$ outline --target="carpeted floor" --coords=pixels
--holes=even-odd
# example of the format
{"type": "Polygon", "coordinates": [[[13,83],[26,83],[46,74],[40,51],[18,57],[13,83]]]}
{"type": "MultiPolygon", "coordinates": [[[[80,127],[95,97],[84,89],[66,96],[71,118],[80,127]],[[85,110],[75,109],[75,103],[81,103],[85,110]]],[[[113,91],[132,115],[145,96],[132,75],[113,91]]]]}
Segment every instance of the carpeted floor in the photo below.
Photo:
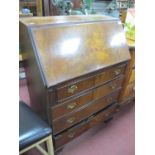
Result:
{"type": "MultiPolygon", "coordinates": [[[[135,129],[134,131],[135,123],[135,116],[134,105],[130,105],[122,109],[115,117],[112,121],[105,125],[101,124],[89,130],[77,138],[66,145],[65,146],[62,152],[61,152],[57,155],[134,155],[135,153],[135,129]]],[[[30,105],[30,103],[27,86],[26,87],[26,83],[23,79],[21,82],[20,80],[20,99],[26,102],[30,105]]],[[[28,151],[27,155],[40,155],[39,151],[33,150],[29,152],[28,151]]]]}

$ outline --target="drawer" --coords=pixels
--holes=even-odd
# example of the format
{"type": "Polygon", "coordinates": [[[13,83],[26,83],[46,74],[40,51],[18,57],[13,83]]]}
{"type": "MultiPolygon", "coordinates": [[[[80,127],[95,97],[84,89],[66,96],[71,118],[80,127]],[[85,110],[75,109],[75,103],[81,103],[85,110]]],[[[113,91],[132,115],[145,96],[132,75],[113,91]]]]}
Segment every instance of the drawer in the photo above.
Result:
{"type": "Polygon", "coordinates": [[[118,98],[119,91],[117,91],[113,93],[112,94],[102,98],[95,101],[91,102],[85,106],[80,109],[78,109],[78,110],[68,114],[69,115],[65,115],[65,116],[53,121],[52,125],[54,134],[55,134],[62,131],[63,130],[69,127],[70,127],[75,124],[95,113],[99,111],[107,106],[112,103],[117,101],[117,96],[118,98]]]}
{"type": "Polygon", "coordinates": [[[70,101],[60,103],[55,106],[51,108],[52,114],[52,118],[55,119],[56,119],[73,111],[88,103],[92,101],[100,98],[107,95],[112,92],[121,87],[122,79],[123,78],[119,78],[114,80],[110,82],[109,82],[106,84],[96,88],[86,93],[81,95],[81,96],[76,97],[75,99],[69,100],[70,101]]]}
{"type": "Polygon", "coordinates": [[[93,93],[91,90],[91,92],[84,94],[83,95],[76,98],[72,100],[65,102],[59,104],[51,108],[52,118],[55,119],[56,119],[63,116],[64,115],[65,115],[79,108],[87,103],[91,102],[93,99],[93,93]]]}
{"type": "Polygon", "coordinates": [[[116,104],[113,104],[113,105],[107,108],[107,109],[100,112],[91,116],[78,125],[75,126],[67,131],[64,132],[56,136],[54,136],[54,141],[55,147],[56,149],[62,146],[73,139],[86,131],[90,128],[104,121],[110,117],[115,111],[116,107],[116,104]]]}
{"type": "Polygon", "coordinates": [[[78,81],[78,80],[67,84],[67,85],[58,86],[56,89],[57,101],[62,100],[66,98],[74,95],[85,90],[87,90],[95,86],[101,85],[102,84],[115,78],[120,75],[124,73],[125,67],[125,65],[119,65],[121,66],[114,67],[96,75],[95,76],[91,76],[88,78],[83,79],[78,81]]]}

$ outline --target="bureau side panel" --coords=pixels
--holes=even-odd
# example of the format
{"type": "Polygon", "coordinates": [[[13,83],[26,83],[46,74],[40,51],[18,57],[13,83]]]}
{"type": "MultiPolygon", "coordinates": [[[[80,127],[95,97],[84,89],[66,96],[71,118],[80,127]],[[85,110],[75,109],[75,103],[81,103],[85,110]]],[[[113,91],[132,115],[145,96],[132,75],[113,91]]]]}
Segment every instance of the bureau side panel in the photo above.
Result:
{"type": "Polygon", "coordinates": [[[28,29],[24,24],[20,23],[20,36],[21,48],[23,52],[23,58],[25,61],[25,69],[27,81],[29,94],[30,96],[31,106],[34,111],[40,115],[43,119],[47,120],[47,111],[48,107],[47,98],[47,91],[41,73],[38,63],[38,61],[35,54],[33,44],[31,40],[30,36],[28,32],[28,29]]]}
{"type": "Polygon", "coordinates": [[[130,49],[131,60],[129,62],[126,69],[125,76],[125,81],[124,79],[122,90],[119,97],[119,101],[120,103],[123,102],[129,98],[130,98],[130,94],[134,94],[132,96],[134,97],[135,96],[134,93],[134,84],[135,86],[134,82],[134,78],[135,78],[134,75],[132,75],[133,70],[133,69],[135,66],[135,51],[134,49],[130,49]],[[131,80],[133,81],[131,85],[130,82],[131,78],[133,79],[131,80]],[[132,93],[129,93],[129,89],[130,91],[132,93]],[[132,76],[133,76],[133,77],[131,77],[132,76]]]}

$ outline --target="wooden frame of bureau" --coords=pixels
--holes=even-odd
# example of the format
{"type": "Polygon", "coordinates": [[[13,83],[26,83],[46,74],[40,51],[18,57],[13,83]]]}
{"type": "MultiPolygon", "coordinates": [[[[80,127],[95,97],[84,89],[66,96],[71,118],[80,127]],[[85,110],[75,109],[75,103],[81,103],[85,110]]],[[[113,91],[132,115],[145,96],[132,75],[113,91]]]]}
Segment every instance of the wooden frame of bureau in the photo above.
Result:
{"type": "Polygon", "coordinates": [[[120,94],[119,101],[119,107],[122,107],[131,103],[131,104],[134,103],[135,103],[135,47],[133,46],[129,46],[130,56],[131,54],[131,59],[128,64],[127,67],[125,74],[125,79],[123,83],[122,90],[120,94]]]}
{"type": "MultiPolygon", "coordinates": [[[[22,47],[25,52],[24,56],[28,87],[32,104],[32,108],[44,119],[52,126],[53,132],[53,140],[55,148],[55,151],[60,149],[68,142],[93,126],[110,118],[115,112],[118,102],[118,97],[120,93],[124,79],[124,74],[128,63],[130,59],[130,56],[126,42],[117,45],[117,41],[112,47],[110,42],[113,37],[114,32],[114,38],[117,34],[123,34],[123,29],[118,20],[109,17],[99,16],[88,16],[87,18],[84,16],[71,16],[69,17],[45,17],[24,19],[20,19],[20,39],[22,43],[22,47]],[[61,54],[57,45],[59,43],[60,47],[65,42],[56,42],[57,41],[63,39],[63,35],[55,36],[54,41],[53,39],[52,32],[58,31],[58,34],[65,34],[68,30],[70,28],[70,33],[74,36],[75,32],[78,31],[77,35],[84,41],[78,46],[82,51],[75,53],[75,58],[73,54],[71,59],[67,56],[68,62],[64,55],[57,56],[57,53],[61,54]],[[52,74],[51,63],[55,63],[60,68],[56,68],[52,74]],[[51,50],[44,55],[45,50],[41,51],[42,47],[51,50]],[[73,69],[74,64],[79,64],[81,66],[73,69]],[[91,33],[97,25],[98,28],[95,33],[91,33]],[[66,69],[64,65],[70,66],[70,70],[66,69]],[[76,58],[81,54],[81,59],[76,58]],[[88,60],[84,62],[82,58],[88,60]],[[90,44],[91,42],[95,42],[95,44],[90,44]],[[105,32],[104,25],[107,30],[105,32]],[[59,61],[59,58],[64,58],[59,61]],[[43,36],[45,36],[46,42],[43,36]],[[88,39],[87,36],[91,36],[88,39]],[[45,55],[46,59],[43,59],[45,55]],[[78,74],[78,69],[80,70],[78,74]]],[[[78,41],[73,38],[76,43],[78,41]]],[[[66,34],[67,41],[68,39],[66,34]]]]}

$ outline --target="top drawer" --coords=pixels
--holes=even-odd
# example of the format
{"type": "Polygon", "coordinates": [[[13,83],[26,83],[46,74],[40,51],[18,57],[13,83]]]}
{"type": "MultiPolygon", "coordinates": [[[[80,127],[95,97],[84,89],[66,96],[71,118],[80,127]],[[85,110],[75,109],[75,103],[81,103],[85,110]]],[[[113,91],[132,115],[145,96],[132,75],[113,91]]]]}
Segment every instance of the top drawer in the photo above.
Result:
{"type": "Polygon", "coordinates": [[[62,86],[56,88],[57,100],[60,101],[61,101],[66,98],[74,95],[82,91],[86,90],[95,86],[97,86],[111,80],[124,73],[125,68],[125,64],[121,65],[120,65],[116,67],[116,66],[101,73],[99,73],[93,76],[88,77],[90,78],[83,79],[79,81],[73,81],[73,82],[66,85],[62,85],[62,86]]]}

